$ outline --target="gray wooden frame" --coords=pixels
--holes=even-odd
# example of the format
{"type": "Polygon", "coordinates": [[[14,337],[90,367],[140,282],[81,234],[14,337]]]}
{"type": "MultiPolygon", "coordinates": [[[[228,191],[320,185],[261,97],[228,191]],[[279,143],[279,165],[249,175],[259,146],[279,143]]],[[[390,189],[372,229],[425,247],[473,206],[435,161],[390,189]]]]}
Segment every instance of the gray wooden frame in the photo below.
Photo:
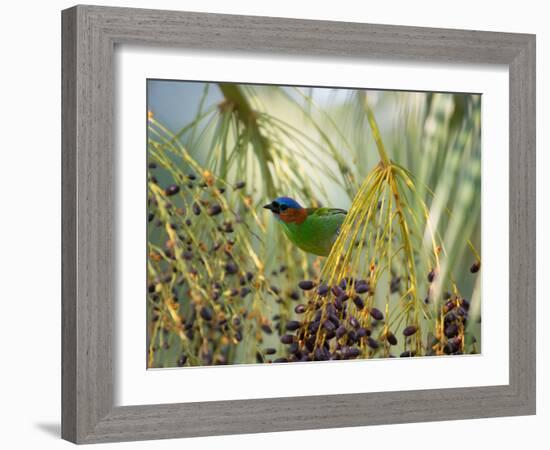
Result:
{"type": "Polygon", "coordinates": [[[534,35],[318,21],[86,6],[76,6],[62,12],[62,204],[63,208],[62,229],[62,438],[78,443],[85,443],[262,432],[531,414],[535,413],[535,41],[534,35]],[[115,264],[113,260],[114,172],[115,150],[113,142],[113,48],[118,43],[144,44],[205,50],[209,49],[289,55],[317,55],[329,57],[404,59],[418,61],[506,64],[509,69],[510,95],[510,280],[510,379],[508,385],[499,386],[253,400],[114,407],[112,356],[115,264]]]}

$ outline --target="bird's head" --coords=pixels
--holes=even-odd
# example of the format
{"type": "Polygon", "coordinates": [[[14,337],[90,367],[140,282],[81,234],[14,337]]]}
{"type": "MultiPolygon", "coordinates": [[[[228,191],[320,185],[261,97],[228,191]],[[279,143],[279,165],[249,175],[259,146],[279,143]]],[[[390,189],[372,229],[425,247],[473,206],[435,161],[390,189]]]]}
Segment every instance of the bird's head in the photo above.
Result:
{"type": "Polygon", "coordinates": [[[279,197],[268,204],[264,206],[264,208],[270,210],[276,218],[286,223],[294,223],[301,224],[307,217],[307,210],[300,205],[296,200],[288,197],[279,197]]]}

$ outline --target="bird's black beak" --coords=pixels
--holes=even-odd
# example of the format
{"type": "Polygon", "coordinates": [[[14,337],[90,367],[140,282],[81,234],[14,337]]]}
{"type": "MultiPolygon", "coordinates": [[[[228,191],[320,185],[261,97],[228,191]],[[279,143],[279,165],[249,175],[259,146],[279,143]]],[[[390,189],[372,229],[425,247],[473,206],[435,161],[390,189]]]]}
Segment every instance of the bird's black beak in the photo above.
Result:
{"type": "Polygon", "coordinates": [[[264,206],[262,207],[266,209],[267,209],[273,212],[274,213],[279,213],[279,209],[273,204],[271,203],[264,206]]]}

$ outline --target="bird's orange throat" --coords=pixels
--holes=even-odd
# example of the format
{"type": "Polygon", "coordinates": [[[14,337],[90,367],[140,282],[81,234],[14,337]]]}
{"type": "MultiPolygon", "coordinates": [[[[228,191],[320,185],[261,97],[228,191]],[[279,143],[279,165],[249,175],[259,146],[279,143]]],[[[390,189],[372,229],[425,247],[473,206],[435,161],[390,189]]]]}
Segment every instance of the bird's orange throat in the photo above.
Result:
{"type": "Polygon", "coordinates": [[[280,212],[279,216],[282,221],[286,223],[294,223],[299,224],[303,223],[306,219],[308,214],[306,208],[289,208],[284,211],[280,212]]]}

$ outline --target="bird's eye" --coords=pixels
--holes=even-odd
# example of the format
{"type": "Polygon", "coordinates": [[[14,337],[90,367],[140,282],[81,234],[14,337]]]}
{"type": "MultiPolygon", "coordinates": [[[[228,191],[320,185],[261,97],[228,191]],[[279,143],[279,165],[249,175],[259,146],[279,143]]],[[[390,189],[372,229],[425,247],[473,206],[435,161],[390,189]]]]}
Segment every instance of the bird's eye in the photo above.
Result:
{"type": "Polygon", "coordinates": [[[285,211],[287,208],[287,206],[285,205],[280,205],[280,209],[281,211],[285,211]]]}

